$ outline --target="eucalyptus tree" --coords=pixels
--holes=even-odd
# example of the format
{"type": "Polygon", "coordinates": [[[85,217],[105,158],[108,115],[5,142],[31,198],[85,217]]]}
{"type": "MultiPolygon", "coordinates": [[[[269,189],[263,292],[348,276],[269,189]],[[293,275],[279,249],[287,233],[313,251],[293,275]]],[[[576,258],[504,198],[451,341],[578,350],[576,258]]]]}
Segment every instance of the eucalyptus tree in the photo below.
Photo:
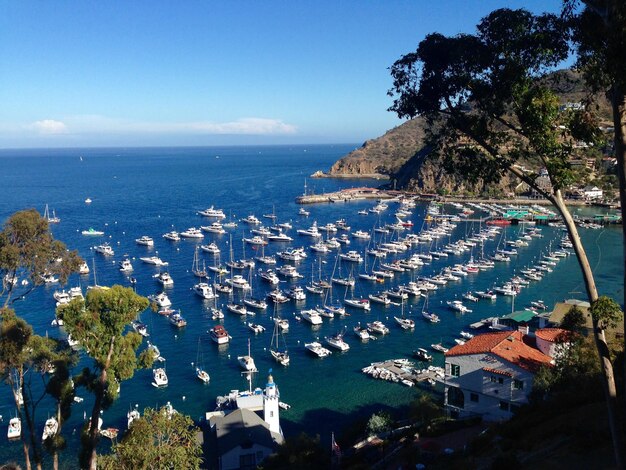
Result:
{"type": "Polygon", "coordinates": [[[88,291],[86,300],[76,299],[58,308],[58,314],[63,318],[66,330],[80,345],[88,356],[93,360],[91,368],[87,367],[76,377],[76,384],[86,387],[95,397],[89,425],[85,432],[81,457],[81,465],[95,470],[97,462],[96,448],[99,438],[98,428],[97,424],[102,410],[108,408],[117,397],[121,381],[131,378],[138,367],[149,367],[154,359],[152,352],[147,348],[138,358],[137,351],[142,341],[142,336],[133,331],[129,331],[129,325],[139,314],[149,306],[149,300],[138,295],[131,289],[117,285],[110,288],[99,288],[88,291]]]}
{"type": "Polygon", "coordinates": [[[57,276],[62,284],[66,282],[70,274],[77,271],[81,261],[76,251],[68,251],[65,245],[61,241],[55,240],[49,230],[48,222],[34,209],[15,212],[5,223],[3,229],[0,233],[0,275],[2,279],[2,285],[0,289],[0,297],[4,297],[4,307],[9,305],[17,299],[10,300],[17,285],[15,281],[18,275],[25,275],[29,283],[27,289],[21,293],[16,299],[22,298],[31,292],[35,288],[44,284],[46,276],[50,275],[57,276]]]}
{"type": "Polygon", "coordinates": [[[170,414],[164,406],[161,410],[146,409],[143,416],[134,420],[119,444],[115,444],[112,449],[114,453],[99,457],[99,466],[103,469],[133,470],[138,469],[172,469],[191,470],[201,468],[202,458],[202,449],[197,435],[200,430],[194,424],[192,418],[179,413],[170,414]]]}
{"type": "MultiPolygon", "coordinates": [[[[574,176],[569,160],[577,140],[593,140],[598,135],[587,109],[563,109],[550,86],[550,73],[569,55],[567,25],[554,15],[546,14],[536,16],[525,10],[500,9],[491,13],[478,24],[476,34],[461,34],[451,38],[434,32],[420,42],[416,51],[403,56],[390,67],[394,85],[388,94],[395,99],[390,109],[402,118],[424,117],[429,125],[429,140],[432,158],[440,158],[445,168],[472,181],[496,182],[506,174],[513,175],[552,203],[562,217],[575,250],[585,285],[587,296],[592,306],[599,300],[598,292],[591,268],[572,216],[565,203],[563,192],[573,181],[574,176]],[[550,183],[548,188],[536,182],[541,169],[546,169],[550,183]]],[[[593,320],[595,344],[599,354],[613,443],[618,464],[622,462],[616,408],[616,389],[610,353],[604,335],[604,319],[594,315],[593,320]]]]}

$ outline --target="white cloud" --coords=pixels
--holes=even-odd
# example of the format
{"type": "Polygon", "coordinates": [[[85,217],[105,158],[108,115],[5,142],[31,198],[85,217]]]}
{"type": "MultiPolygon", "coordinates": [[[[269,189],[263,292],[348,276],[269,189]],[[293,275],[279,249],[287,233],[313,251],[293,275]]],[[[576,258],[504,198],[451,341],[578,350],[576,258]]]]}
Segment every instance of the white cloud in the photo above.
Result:
{"type": "Polygon", "coordinates": [[[41,134],[47,135],[62,134],[67,134],[67,126],[63,122],[55,120],[49,119],[44,119],[32,123],[29,127],[41,134]]]}

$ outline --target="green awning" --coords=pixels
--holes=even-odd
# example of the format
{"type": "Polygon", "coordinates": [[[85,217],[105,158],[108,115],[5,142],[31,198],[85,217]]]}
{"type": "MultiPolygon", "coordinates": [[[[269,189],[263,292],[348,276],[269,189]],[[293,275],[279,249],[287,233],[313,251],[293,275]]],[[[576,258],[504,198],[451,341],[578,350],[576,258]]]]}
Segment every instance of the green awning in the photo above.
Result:
{"type": "Polygon", "coordinates": [[[507,315],[502,318],[504,319],[511,320],[517,323],[525,323],[529,321],[535,317],[535,313],[532,311],[525,310],[521,311],[517,311],[507,315]]]}

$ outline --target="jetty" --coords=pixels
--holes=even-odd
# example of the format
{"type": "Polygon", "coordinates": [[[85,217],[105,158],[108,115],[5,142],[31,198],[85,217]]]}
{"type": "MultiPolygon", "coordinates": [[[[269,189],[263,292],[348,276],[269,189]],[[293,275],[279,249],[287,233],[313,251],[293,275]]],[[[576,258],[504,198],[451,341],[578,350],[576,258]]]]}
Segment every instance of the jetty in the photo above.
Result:
{"type": "Polygon", "coordinates": [[[329,203],[346,202],[369,199],[390,199],[394,198],[398,195],[391,191],[387,191],[376,188],[362,187],[357,188],[348,188],[335,192],[319,194],[304,194],[296,197],[296,203],[301,204],[329,203]]]}
{"type": "Polygon", "coordinates": [[[418,384],[425,382],[432,386],[439,381],[443,381],[445,375],[443,368],[434,366],[429,366],[423,369],[417,368],[414,363],[404,358],[399,359],[393,359],[380,362],[375,362],[362,369],[363,373],[377,379],[401,383],[407,386],[412,387],[418,384]]]}

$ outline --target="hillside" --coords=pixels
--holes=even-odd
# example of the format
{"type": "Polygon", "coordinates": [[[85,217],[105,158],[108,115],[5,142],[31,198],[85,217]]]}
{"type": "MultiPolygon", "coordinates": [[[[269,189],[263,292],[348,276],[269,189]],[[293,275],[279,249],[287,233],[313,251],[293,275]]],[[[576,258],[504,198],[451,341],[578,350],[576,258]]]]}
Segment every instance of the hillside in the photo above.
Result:
{"type": "MultiPolygon", "coordinates": [[[[508,178],[503,179],[498,185],[487,187],[480,183],[474,186],[470,185],[461,178],[447,174],[436,160],[429,158],[428,150],[425,146],[426,124],[422,118],[418,117],[402,124],[388,131],[382,136],[367,141],[358,149],[354,150],[337,161],[324,176],[333,177],[367,177],[383,175],[390,178],[392,186],[401,189],[431,193],[438,192],[475,195],[488,192],[494,194],[508,193],[515,189],[516,182],[508,178]]],[[[562,103],[579,102],[585,99],[587,93],[579,73],[569,70],[554,72],[548,79],[551,87],[560,97],[562,103]]],[[[603,99],[598,99],[599,106],[598,113],[601,119],[610,123],[611,116],[609,103],[603,99]]]]}

